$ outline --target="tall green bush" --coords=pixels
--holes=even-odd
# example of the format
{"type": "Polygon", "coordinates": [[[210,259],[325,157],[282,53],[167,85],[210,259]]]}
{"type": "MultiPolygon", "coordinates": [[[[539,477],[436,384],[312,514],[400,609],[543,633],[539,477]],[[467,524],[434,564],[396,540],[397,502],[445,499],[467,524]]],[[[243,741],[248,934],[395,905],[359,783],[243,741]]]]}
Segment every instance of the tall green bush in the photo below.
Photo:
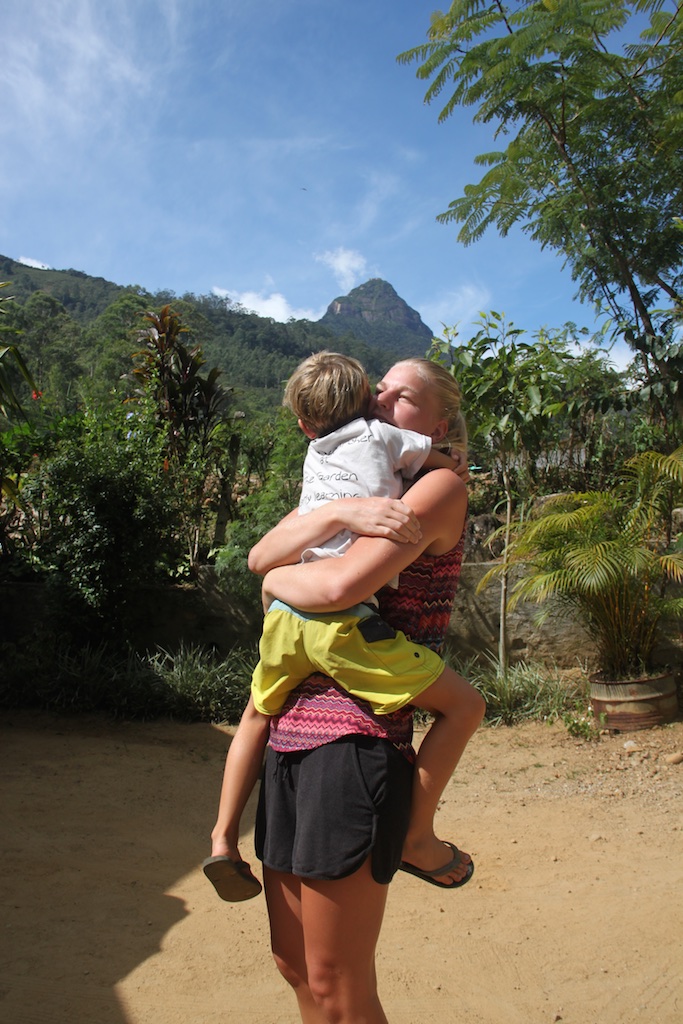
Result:
{"type": "Polygon", "coordinates": [[[122,407],[113,408],[106,416],[89,410],[63,424],[52,451],[41,460],[22,488],[39,529],[32,553],[33,564],[50,578],[83,612],[90,610],[107,634],[123,628],[126,616],[125,597],[126,589],[168,574],[181,558],[175,528],[177,516],[177,498],[165,468],[162,433],[142,417],[128,418],[122,407]]]}
{"type": "Polygon", "coordinates": [[[223,586],[229,585],[232,593],[248,603],[260,603],[260,579],[252,574],[246,565],[250,548],[283,517],[298,505],[301,483],[301,476],[307,441],[305,436],[290,413],[282,409],[272,429],[275,437],[264,484],[245,498],[239,505],[239,517],[229,525],[226,535],[226,543],[216,551],[216,567],[223,586]]]}

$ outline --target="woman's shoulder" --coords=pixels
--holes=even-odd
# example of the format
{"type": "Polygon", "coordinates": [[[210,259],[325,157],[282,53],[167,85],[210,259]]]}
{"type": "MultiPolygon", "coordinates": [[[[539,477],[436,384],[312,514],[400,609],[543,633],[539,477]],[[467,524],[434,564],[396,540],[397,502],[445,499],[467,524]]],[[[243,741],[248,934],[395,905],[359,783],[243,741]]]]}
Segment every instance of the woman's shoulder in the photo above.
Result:
{"type": "Polygon", "coordinates": [[[455,470],[444,468],[435,468],[423,471],[416,479],[410,490],[416,489],[417,493],[431,501],[440,499],[449,500],[456,498],[467,499],[467,485],[455,470]]]}
{"type": "Polygon", "coordinates": [[[424,552],[430,555],[443,554],[456,546],[463,535],[467,516],[468,500],[467,486],[455,472],[447,469],[434,469],[420,477],[403,496],[402,500],[412,508],[420,522],[423,535],[429,540],[424,552]]]}

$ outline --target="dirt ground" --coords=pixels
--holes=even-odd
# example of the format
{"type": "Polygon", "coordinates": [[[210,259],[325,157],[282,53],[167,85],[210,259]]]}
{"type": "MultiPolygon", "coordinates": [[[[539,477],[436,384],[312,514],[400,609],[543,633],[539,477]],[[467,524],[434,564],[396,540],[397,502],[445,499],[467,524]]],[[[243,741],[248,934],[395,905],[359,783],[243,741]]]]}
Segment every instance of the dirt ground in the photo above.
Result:
{"type": "MultiPolygon", "coordinates": [[[[683,1018],[683,765],[670,756],[683,752],[683,721],[664,728],[604,737],[596,744],[572,739],[561,724],[481,730],[472,742],[439,810],[440,832],[472,853],[477,869],[470,885],[449,894],[400,872],[392,885],[377,958],[381,993],[390,1024],[552,1024],[678,1024],[683,1018]]],[[[270,961],[264,898],[232,906],[220,901],[198,867],[207,850],[229,730],[205,725],[112,723],[98,718],[64,718],[6,713],[0,716],[2,767],[2,891],[0,1020],[15,1024],[297,1024],[295,1001],[270,961]]],[[[252,856],[253,803],[245,819],[244,855],[252,856]]]]}

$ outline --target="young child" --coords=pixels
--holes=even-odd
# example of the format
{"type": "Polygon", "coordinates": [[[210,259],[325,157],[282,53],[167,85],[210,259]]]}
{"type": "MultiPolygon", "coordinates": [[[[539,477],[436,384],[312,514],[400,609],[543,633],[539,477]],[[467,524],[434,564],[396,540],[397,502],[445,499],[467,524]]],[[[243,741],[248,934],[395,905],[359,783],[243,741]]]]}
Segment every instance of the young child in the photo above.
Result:
{"type": "MultiPolygon", "coordinates": [[[[378,614],[375,595],[369,595],[361,605],[333,614],[308,614],[275,599],[266,610],[258,664],[252,678],[252,698],[256,711],[267,717],[279,713],[289,693],[311,673],[321,672],[356,697],[368,701],[376,714],[387,714],[409,703],[419,703],[419,697],[439,678],[458,678],[432,649],[411,642],[403,633],[394,631],[378,614]]],[[[365,418],[371,394],[367,373],[354,358],[322,351],[303,361],[288,381],[282,403],[295,413],[300,427],[311,440],[303,467],[303,483],[299,507],[300,515],[338,497],[400,497],[408,481],[422,468],[456,468],[452,457],[432,449],[430,437],[365,418]]],[[[261,887],[244,863],[220,854],[207,858],[202,867],[222,898],[232,900],[256,895],[261,887]]],[[[342,556],[356,537],[346,529],[330,538],[324,545],[303,551],[302,560],[342,556]]],[[[452,702],[447,706],[434,705],[439,713],[452,716],[452,702]]],[[[240,789],[242,780],[233,779],[233,785],[240,789]]],[[[472,864],[462,882],[470,880],[472,864]]],[[[258,742],[265,747],[265,732],[258,742]]]]}

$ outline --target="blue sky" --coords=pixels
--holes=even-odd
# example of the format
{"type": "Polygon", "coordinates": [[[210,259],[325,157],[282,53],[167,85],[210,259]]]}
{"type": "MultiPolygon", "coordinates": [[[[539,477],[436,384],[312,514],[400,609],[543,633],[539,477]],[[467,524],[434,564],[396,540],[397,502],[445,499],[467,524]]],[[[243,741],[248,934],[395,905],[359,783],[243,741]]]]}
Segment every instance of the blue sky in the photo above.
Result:
{"type": "Polygon", "coordinates": [[[489,128],[471,126],[471,112],[461,111],[439,126],[437,106],[424,105],[425,84],[415,77],[415,66],[398,66],[396,54],[426,40],[433,0],[70,0],[25,0],[5,7],[0,42],[0,253],[61,269],[72,268],[119,283],[205,294],[215,291],[273,318],[320,318],[330,301],[373,276],[387,279],[436,334],[458,322],[465,338],[479,310],[495,309],[529,332],[570,321],[592,328],[593,311],[574,300],[575,286],[558,256],[543,252],[518,231],[503,239],[492,233],[467,250],[456,241],[457,228],[438,224],[435,217],[479,174],[472,157],[493,147],[489,128]]]}

